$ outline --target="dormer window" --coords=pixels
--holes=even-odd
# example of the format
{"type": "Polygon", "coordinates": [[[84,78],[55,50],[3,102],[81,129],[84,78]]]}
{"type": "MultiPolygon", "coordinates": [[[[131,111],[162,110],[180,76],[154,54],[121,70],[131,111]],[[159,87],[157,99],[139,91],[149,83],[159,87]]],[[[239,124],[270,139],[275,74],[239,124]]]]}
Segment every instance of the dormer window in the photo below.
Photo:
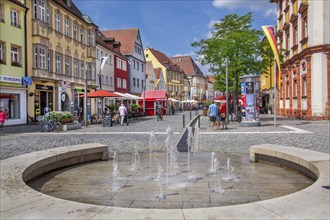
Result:
{"type": "Polygon", "coordinates": [[[72,4],[71,0],[66,0],[67,7],[71,8],[71,4],[72,4]]]}

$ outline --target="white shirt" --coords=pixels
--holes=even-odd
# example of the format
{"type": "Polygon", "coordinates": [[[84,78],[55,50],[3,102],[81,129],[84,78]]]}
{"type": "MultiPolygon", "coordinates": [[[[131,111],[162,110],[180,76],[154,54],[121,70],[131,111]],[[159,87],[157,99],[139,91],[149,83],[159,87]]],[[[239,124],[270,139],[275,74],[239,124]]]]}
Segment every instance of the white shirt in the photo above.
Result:
{"type": "Polygon", "coordinates": [[[120,114],[120,116],[122,116],[126,115],[126,111],[127,111],[125,106],[123,105],[121,105],[118,110],[120,114]]]}

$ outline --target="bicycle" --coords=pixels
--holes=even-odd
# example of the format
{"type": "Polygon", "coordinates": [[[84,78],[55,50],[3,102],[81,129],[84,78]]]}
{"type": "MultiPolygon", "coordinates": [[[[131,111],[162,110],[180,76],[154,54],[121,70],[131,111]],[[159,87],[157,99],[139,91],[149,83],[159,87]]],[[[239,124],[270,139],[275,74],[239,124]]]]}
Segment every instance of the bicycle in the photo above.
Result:
{"type": "Polygon", "coordinates": [[[59,122],[54,121],[56,120],[51,120],[49,121],[48,122],[48,126],[47,130],[50,131],[60,132],[62,129],[62,124],[59,122]]]}

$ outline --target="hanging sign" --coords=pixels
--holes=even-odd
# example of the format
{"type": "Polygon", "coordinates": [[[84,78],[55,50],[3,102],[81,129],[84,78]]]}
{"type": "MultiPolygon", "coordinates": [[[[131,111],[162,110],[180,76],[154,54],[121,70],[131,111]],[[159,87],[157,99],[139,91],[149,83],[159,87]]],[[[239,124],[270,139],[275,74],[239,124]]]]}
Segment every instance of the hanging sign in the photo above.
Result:
{"type": "Polygon", "coordinates": [[[32,85],[32,77],[22,77],[22,85],[25,86],[32,85]]]}

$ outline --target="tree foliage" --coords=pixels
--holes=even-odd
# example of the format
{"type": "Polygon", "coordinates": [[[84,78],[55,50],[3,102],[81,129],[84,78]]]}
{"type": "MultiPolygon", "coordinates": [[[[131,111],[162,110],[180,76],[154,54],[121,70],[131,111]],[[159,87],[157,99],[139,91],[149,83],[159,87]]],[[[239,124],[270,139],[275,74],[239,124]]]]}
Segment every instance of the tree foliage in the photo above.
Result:
{"type": "Polygon", "coordinates": [[[234,92],[234,96],[237,98],[240,86],[239,77],[245,75],[258,73],[265,68],[266,64],[261,61],[261,54],[264,49],[265,43],[262,43],[261,38],[263,36],[263,32],[252,28],[252,13],[241,16],[234,14],[227,15],[218,23],[214,24],[214,30],[212,33],[212,38],[204,39],[198,42],[194,42],[192,46],[200,49],[198,53],[200,61],[203,65],[207,64],[211,65],[209,71],[215,73],[215,80],[214,89],[222,91],[225,91],[225,87],[226,59],[228,59],[228,71],[229,91],[234,92]]]}

